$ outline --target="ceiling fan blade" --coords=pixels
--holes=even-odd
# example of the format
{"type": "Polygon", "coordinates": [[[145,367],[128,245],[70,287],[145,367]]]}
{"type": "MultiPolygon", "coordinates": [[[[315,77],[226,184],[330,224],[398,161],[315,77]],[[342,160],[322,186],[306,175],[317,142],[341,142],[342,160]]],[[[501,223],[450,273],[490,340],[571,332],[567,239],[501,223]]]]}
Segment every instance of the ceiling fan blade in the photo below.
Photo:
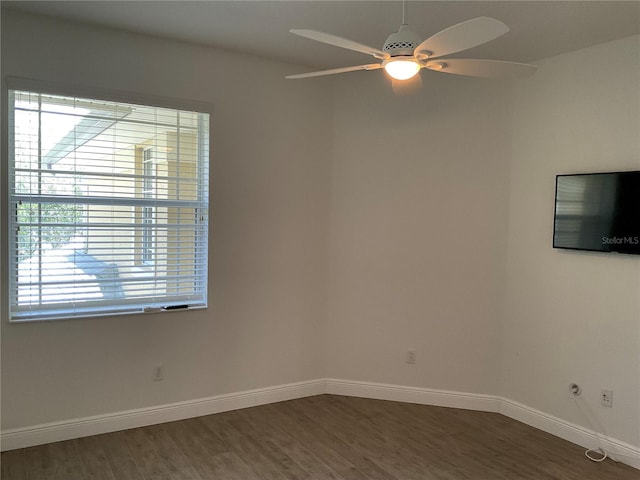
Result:
{"type": "Polygon", "coordinates": [[[480,77],[495,78],[522,78],[534,74],[537,68],[535,65],[513,62],[493,60],[475,59],[438,59],[426,62],[425,66],[429,69],[446,73],[480,77]]]}
{"type": "Polygon", "coordinates": [[[377,58],[382,59],[386,58],[390,55],[381,50],[334,35],[312,30],[291,29],[290,32],[300,36],[324,43],[343,48],[371,55],[377,58]]]}
{"type": "Polygon", "coordinates": [[[438,57],[451,54],[472,48],[490,41],[508,32],[509,28],[503,23],[497,20],[487,17],[479,17],[452,26],[435,34],[424,41],[414,49],[414,56],[427,51],[429,57],[438,57]]]}
{"type": "Polygon", "coordinates": [[[362,70],[374,70],[382,68],[382,64],[369,64],[365,65],[339,68],[327,70],[317,71],[299,74],[291,75],[284,77],[287,79],[296,79],[305,78],[328,75],[343,73],[362,70]]]}

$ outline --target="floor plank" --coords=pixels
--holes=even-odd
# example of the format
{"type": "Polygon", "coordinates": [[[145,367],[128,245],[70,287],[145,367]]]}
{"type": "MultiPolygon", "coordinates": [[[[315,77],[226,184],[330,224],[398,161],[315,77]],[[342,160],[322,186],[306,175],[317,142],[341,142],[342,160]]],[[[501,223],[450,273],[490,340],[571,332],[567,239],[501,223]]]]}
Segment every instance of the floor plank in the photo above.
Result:
{"type": "Polygon", "coordinates": [[[231,450],[246,463],[264,480],[286,480],[287,478],[281,470],[278,463],[263,452],[263,448],[260,440],[253,435],[249,434],[231,423],[229,415],[210,415],[200,418],[203,424],[230,446],[231,450]]]}
{"type": "Polygon", "coordinates": [[[156,450],[154,443],[147,435],[144,429],[133,429],[124,432],[124,441],[136,462],[137,466],[142,477],[146,480],[174,480],[165,463],[156,450]]]}
{"type": "Polygon", "coordinates": [[[0,463],[1,469],[1,473],[0,477],[3,480],[21,480],[26,478],[26,460],[25,449],[21,449],[10,451],[3,453],[0,463]]]}
{"type": "Polygon", "coordinates": [[[100,440],[108,462],[115,477],[119,480],[143,480],[143,479],[138,469],[136,461],[127,445],[125,432],[116,432],[102,435],[100,440]]]}
{"type": "Polygon", "coordinates": [[[125,431],[4,452],[1,458],[2,480],[450,480],[640,480],[640,471],[609,460],[599,463],[587,461],[582,448],[498,414],[340,396],[321,395],[306,398],[125,431]]]}
{"type": "Polygon", "coordinates": [[[77,450],[88,475],[91,480],[121,480],[116,478],[112,470],[101,442],[104,437],[103,435],[81,438],[74,441],[77,450]]]}
{"type": "Polygon", "coordinates": [[[140,431],[146,437],[146,441],[150,443],[163,465],[169,472],[173,480],[205,480],[199,474],[190,462],[185,453],[178,445],[168,432],[166,425],[156,425],[140,429],[134,429],[130,432],[140,431]]]}

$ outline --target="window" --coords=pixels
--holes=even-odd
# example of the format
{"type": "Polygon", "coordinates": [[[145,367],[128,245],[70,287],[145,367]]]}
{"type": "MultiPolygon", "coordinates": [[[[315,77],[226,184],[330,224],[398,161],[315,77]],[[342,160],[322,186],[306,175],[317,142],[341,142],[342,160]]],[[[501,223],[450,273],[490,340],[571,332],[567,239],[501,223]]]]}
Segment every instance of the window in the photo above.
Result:
{"type": "Polygon", "coordinates": [[[10,317],[12,321],[37,320],[154,311],[160,308],[206,306],[207,289],[209,113],[18,90],[9,90],[9,275],[10,317]]]}

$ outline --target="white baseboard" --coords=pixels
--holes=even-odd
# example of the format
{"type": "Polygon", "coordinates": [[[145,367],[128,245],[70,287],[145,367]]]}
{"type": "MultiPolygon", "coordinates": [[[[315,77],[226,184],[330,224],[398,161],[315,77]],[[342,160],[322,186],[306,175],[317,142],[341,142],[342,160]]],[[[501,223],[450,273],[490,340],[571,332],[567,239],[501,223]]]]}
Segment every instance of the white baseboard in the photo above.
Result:
{"type": "MultiPolygon", "coordinates": [[[[395,385],[337,379],[326,379],[326,393],[403,402],[500,413],[508,417],[586,448],[599,448],[600,444],[596,432],[545,413],[509,399],[497,396],[450,391],[395,385]]],[[[613,459],[640,469],[640,447],[635,446],[607,436],[599,435],[603,447],[613,459]]]]}
{"type": "MultiPolygon", "coordinates": [[[[599,447],[597,434],[593,431],[508,399],[496,396],[387,384],[336,379],[317,379],[313,380],[227,394],[189,401],[77,419],[2,431],[0,441],[2,451],[156,424],[277,402],[327,393],[338,395],[350,396],[499,413],[586,448],[595,448],[599,447]]],[[[640,448],[613,438],[600,435],[602,445],[612,458],[636,468],[640,469],[640,448]]]]}
{"type": "Polygon", "coordinates": [[[594,431],[543,412],[509,399],[501,398],[499,413],[523,423],[541,430],[588,449],[596,449],[602,447],[612,459],[640,469],[640,447],[635,446],[605,435],[599,435],[594,431]]]}
{"type": "Polygon", "coordinates": [[[490,412],[499,412],[499,401],[498,397],[490,395],[458,392],[397,385],[335,379],[326,379],[326,393],[367,398],[420,404],[490,412]]]}
{"type": "Polygon", "coordinates": [[[105,433],[179,420],[293,399],[317,395],[324,393],[326,382],[322,379],[313,380],[257,389],[158,406],[50,423],[2,431],[0,438],[0,450],[4,451],[105,433]]]}

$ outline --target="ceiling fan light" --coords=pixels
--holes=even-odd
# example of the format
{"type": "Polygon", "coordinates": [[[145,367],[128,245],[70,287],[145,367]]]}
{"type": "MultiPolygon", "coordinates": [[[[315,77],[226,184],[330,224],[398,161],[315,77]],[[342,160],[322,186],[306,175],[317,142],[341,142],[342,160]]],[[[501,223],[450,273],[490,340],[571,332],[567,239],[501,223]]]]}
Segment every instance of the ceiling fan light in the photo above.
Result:
{"type": "Polygon", "coordinates": [[[384,65],[386,72],[393,78],[397,80],[406,80],[411,78],[417,74],[421,67],[415,60],[402,59],[394,60],[392,59],[384,65]]]}

